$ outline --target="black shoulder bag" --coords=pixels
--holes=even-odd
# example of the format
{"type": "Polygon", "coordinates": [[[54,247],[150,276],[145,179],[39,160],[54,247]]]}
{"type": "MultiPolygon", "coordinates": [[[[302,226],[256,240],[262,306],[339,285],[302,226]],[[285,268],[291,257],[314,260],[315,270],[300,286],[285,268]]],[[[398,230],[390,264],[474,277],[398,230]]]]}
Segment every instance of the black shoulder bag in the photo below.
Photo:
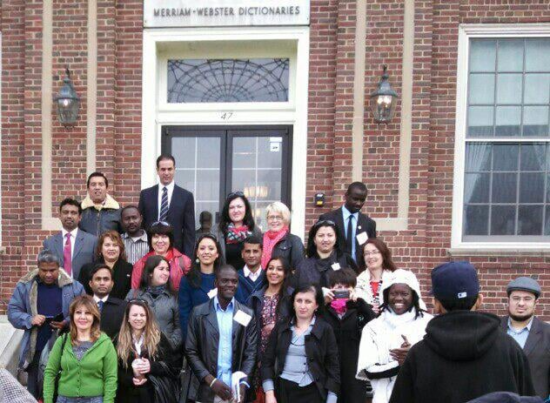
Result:
{"type": "Polygon", "coordinates": [[[65,345],[67,341],[68,335],[68,334],[63,335],[65,336],[61,336],[64,338],[61,346],[60,367],[55,379],[54,386],[53,402],[57,401],[57,399],[59,387],[60,378],[62,370],[61,369],[61,362],[63,355],[65,345]]]}

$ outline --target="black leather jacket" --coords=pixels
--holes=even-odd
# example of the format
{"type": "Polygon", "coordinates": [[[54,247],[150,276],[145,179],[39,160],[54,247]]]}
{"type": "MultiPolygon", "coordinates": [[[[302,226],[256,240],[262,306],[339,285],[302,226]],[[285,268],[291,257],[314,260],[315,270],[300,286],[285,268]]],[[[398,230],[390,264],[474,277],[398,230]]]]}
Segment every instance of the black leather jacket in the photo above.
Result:
{"type": "Polygon", "coordinates": [[[295,270],[300,262],[305,259],[304,245],[299,237],[293,234],[289,233],[280,240],[275,246],[272,253],[272,257],[280,257],[285,259],[288,263],[291,269],[295,270]]]}
{"type": "MultiPolygon", "coordinates": [[[[189,390],[188,399],[199,401],[203,403],[210,403],[214,401],[215,395],[211,388],[204,382],[204,378],[209,374],[216,377],[218,356],[219,338],[219,331],[214,303],[214,298],[206,303],[197,306],[193,311],[189,321],[187,338],[185,344],[185,353],[190,366],[199,383],[193,381],[189,390]]],[[[234,300],[234,315],[240,310],[253,317],[246,327],[233,320],[232,355],[232,372],[241,371],[248,375],[252,374],[256,363],[258,338],[256,321],[252,309],[234,300]]]]}
{"type": "MultiPolygon", "coordinates": [[[[340,387],[340,367],[337,342],[332,327],[320,317],[316,317],[311,333],[305,339],[305,347],[309,370],[322,397],[326,399],[329,390],[338,395],[340,387]]],[[[270,379],[274,381],[276,393],[278,389],[278,381],[284,369],[286,358],[292,338],[291,322],[287,320],[276,324],[270,335],[266,350],[262,358],[260,370],[262,381],[270,379]]]]}

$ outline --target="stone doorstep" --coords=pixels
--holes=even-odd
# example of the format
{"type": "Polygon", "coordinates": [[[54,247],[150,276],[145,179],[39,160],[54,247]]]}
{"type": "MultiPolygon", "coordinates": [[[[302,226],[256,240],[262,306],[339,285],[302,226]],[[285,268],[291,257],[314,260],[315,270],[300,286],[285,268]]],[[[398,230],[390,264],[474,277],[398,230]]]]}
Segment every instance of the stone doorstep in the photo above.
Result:
{"type": "Polygon", "coordinates": [[[17,376],[17,369],[20,345],[24,332],[23,330],[15,329],[8,321],[6,315],[0,315],[0,368],[6,368],[13,376],[17,376]]]}

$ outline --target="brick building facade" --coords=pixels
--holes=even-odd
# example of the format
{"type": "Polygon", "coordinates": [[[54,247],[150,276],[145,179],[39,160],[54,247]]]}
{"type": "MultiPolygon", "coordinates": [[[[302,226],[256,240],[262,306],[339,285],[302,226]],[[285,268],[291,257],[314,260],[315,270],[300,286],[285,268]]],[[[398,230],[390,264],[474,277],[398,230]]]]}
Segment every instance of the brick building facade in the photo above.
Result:
{"type": "MultiPolygon", "coordinates": [[[[534,207],[516,200],[514,238],[500,238],[477,232],[470,243],[463,227],[464,220],[486,217],[483,205],[473,217],[464,212],[465,150],[470,147],[466,132],[476,124],[466,122],[466,109],[479,115],[472,94],[488,92],[470,88],[469,99],[467,79],[477,72],[472,65],[472,41],[490,38],[485,55],[490,61],[493,41],[498,50],[507,48],[499,40],[525,40],[510,47],[525,54],[521,72],[523,89],[540,77],[535,113],[550,107],[546,84],[550,71],[530,66],[533,38],[539,40],[542,60],[550,34],[550,5],[545,0],[355,0],[311,0],[309,24],[294,31],[266,27],[264,40],[281,39],[297,56],[290,56],[295,93],[308,95],[294,101],[296,119],[280,119],[292,129],[290,174],[292,189],[288,194],[296,222],[292,232],[303,235],[321,212],[340,206],[346,185],[357,178],[368,184],[369,195],[364,211],[378,222],[379,234],[390,246],[400,267],[414,269],[427,291],[430,269],[440,262],[455,259],[468,259],[478,267],[488,310],[503,314],[506,282],[519,275],[535,275],[547,293],[550,289],[550,217],[550,183],[543,185],[543,201],[534,207]],[[383,63],[388,65],[391,84],[400,95],[396,116],[389,125],[375,124],[366,104],[378,81],[383,63]],[[543,213],[541,234],[521,235],[522,220],[529,220],[521,208],[540,209],[543,213]],[[316,193],[326,194],[325,208],[313,206],[316,193]],[[307,75],[299,69],[307,65],[307,75]]],[[[137,202],[140,189],[154,181],[154,156],[149,145],[160,144],[164,129],[159,121],[182,125],[198,124],[186,118],[196,110],[170,116],[169,109],[152,117],[150,111],[160,109],[149,92],[160,93],[166,79],[151,72],[150,58],[161,61],[179,53],[177,41],[186,42],[186,51],[201,47],[201,35],[216,35],[216,27],[206,34],[201,27],[169,30],[144,27],[144,1],[130,0],[55,1],[51,0],[3,0],[0,7],[2,72],[1,87],[1,216],[0,295],[6,303],[17,280],[32,266],[44,238],[56,231],[58,202],[69,195],[84,198],[86,174],[98,169],[111,178],[111,194],[124,205],[137,202]],[[78,124],[67,130],[59,124],[52,98],[60,89],[65,67],[70,66],[73,82],[82,99],[78,124]],[[159,40],[155,36],[171,34],[171,38],[159,40]]],[[[533,138],[543,148],[550,139],[547,118],[528,125],[530,103],[522,98],[520,130],[547,130],[533,138]]],[[[495,112],[496,130],[514,125],[507,121],[499,126],[498,116],[513,116],[511,102],[497,94],[492,107],[483,103],[486,114],[495,112]]],[[[263,27],[245,28],[220,28],[220,37],[210,38],[215,48],[225,33],[237,35],[250,29],[251,35],[264,35],[263,27]]],[[[216,120],[211,124],[244,127],[250,122],[244,117],[230,123],[216,120]]],[[[550,153],[548,149],[541,173],[550,182],[550,153]]],[[[539,314],[550,317],[549,296],[544,296],[539,314]]],[[[496,72],[486,68],[483,74],[504,75],[497,64],[496,72]]],[[[236,55],[243,51],[235,38],[236,55]]],[[[220,106],[220,116],[227,110],[220,106]]]]}

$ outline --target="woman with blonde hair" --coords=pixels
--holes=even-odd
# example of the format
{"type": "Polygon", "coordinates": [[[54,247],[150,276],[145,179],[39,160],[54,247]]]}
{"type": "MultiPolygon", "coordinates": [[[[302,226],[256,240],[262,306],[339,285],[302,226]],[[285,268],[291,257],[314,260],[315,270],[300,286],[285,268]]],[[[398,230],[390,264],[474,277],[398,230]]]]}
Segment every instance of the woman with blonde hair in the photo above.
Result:
{"type": "Polygon", "coordinates": [[[69,333],[59,337],[53,347],[45,370],[44,385],[44,403],[54,403],[54,396],[57,392],[57,403],[114,403],[117,387],[117,354],[109,337],[100,331],[100,314],[96,304],[91,296],[78,296],[72,302],[69,309],[71,321],[69,333]],[[59,373],[59,378],[56,386],[56,378],[59,373]]]}
{"type": "Polygon", "coordinates": [[[178,399],[177,376],[179,372],[179,364],[177,360],[178,355],[174,353],[168,340],[160,330],[154,318],[154,314],[145,300],[135,299],[128,302],[117,343],[117,353],[119,360],[119,384],[116,402],[121,403],[176,403],[178,399]]]}
{"type": "Polygon", "coordinates": [[[123,300],[131,288],[131,279],[133,267],[127,260],[124,243],[119,233],[113,230],[110,230],[100,235],[95,252],[96,257],[95,262],[84,265],[81,269],[78,280],[84,287],[88,295],[94,295],[89,284],[94,267],[99,264],[104,264],[110,268],[114,285],[109,295],[123,300]]]}
{"type": "Polygon", "coordinates": [[[293,271],[301,261],[304,260],[304,245],[299,237],[290,233],[290,221],[291,215],[290,211],[286,205],[280,202],[274,202],[269,205],[266,210],[266,216],[268,228],[263,237],[263,250],[261,262],[261,267],[265,269],[269,261],[273,258],[283,258],[288,264],[293,271]]]}

